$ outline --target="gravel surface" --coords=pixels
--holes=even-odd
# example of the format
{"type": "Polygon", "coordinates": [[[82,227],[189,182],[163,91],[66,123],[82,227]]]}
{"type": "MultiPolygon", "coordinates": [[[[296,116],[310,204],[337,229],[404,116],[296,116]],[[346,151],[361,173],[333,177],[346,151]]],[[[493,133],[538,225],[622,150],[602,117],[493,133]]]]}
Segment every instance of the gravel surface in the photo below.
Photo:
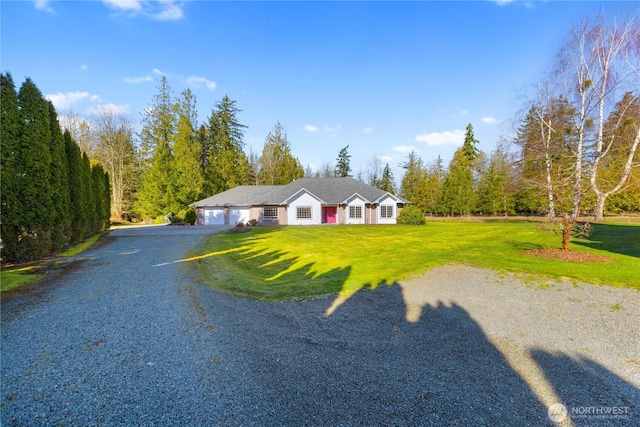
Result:
{"type": "Polygon", "coordinates": [[[150,227],[112,231],[98,246],[85,252],[74,268],[2,303],[2,357],[0,414],[2,425],[107,425],[210,426],[236,425],[403,426],[441,425],[472,426],[553,425],[546,408],[562,401],[570,414],[559,425],[640,425],[640,291],[557,282],[541,286],[507,275],[461,266],[439,267],[412,281],[360,291],[346,301],[327,299],[290,303],[266,303],[235,298],[193,283],[181,273],[185,252],[198,244],[204,232],[219,231],[214,227],[150,227]]]}

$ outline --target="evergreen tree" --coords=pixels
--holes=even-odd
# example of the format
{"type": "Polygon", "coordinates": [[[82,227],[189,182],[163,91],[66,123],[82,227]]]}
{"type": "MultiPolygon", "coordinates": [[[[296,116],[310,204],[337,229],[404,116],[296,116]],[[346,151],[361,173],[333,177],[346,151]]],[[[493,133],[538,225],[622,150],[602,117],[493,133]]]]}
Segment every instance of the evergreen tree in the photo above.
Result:
{"type": "MultiPolygon", "coordinates": [[[[1,169],[2,236],[3,242],[2,257],[4,261],[27,261],[37,259],[51,252],[60,250],[77,237],[85,237],[83,226],[76,221],[76,213],[77,191],[85,191],[84,183],[91,181],[90,173],[84,174],[80,151],[68,132],[62,135],[56,111],[52,104],[45,99],[32,81],[27,78],[17,94],[9,73],[1,76],[1,122],[2,154],[1,169]]],[[[102,194],[95,200],[104,212],[104,203],[108,204],[108,194],[103,190],[108,178],[102,175],[102,194]]],[[[98,232],[109,224],[103,221],[98,232]]]]}
{"type": "Polygon", "coordinates": [[[479,151],[476,145],[479,142],[475,139],[472,125],[469,123],[466,128],[465,139],[462,148],[465,156],[471,163],[478,157],[479,151]]]}
{"type": "Polygon", "coordinates": [[[70,241],[73,243],[80,241],[85,235],[84,231],[85,223],[87,220],[85,182],[83,179],[82,166],[82,154],[79,147],[72,138],[70,132],[66,130],[63,136],[65,145],[65,150],[68,168],[68,188],[70,200],[71,226],[71,232],[70,241]]]}
{"type": "Polygon", "coordinates": [[[19,207],[17,211],[21,217],[21,231],[19,237],[19,258],[29,260],[40,258],[51,249],[51,231],[54,216],[52,198],[51,175],[50,168],[52,160],[49,145],[51,138],[51,129],[49,117],[49,106],[47,102],[31,79],[27,78],[18,92],[18,98],[20,110],[20,139],[19,154],[16,166],[16,172],[19,177],[19,207]]]}
{"type": "Polygon", "coordinates": [[[259,159],[259,164],[258,183],[265,185],[286,185],[304,176],[304,171],[298,159],[291,154],[291,147],[287,138],[286,129],[277,121],[273,130],[267,136],[262,153],[259,159]]]}
{"type": "Polygon", "coordinates": [[[341,149],[336,160],[336,166],[334,174],[337,177],[350,177],[351,168],[350,165],[350,159],[351,157],[348,152],[349,144],[347,146],[341,149]]]}
{"type": "Polygon", "coordinates": [[[84,239],[92,235],[94,227],[93,223],[95,216],[95,208],[96,202],[92,184],[92,176],[90,160],[86,152],[83,152],[81,156],[80,165],[80,175],[81,189],[83,193],[82,200],[81,198],[83,204],[82,209],[84,216],[82,223],[80,224],[81,230],[81,239],[84,239]]]}
{"type": "Polygon", "coordinates": [[[145,110],[141,135],[141,149],[143,169],[141,179],[141,186],[138,192],[137,210],[144,218],[153,218],[178,210],[179,206],[176,200],[176,185],[175,181],[173,148],[176,128],[176,115],[171,90],[165,76],[163,76],[158,87],[159,93],[155,95],[153,105],[145,110]]]}
{"type": "Polygon", "coordinates": [[[442,212],[446,214],[459,215],[469,215],[474,210],[475,204],[475,200],[474,181],[472,167],[472,162],[468,157],[463,147],[456,150],[448,168],[448,172],[445,177],[443,184],[441,197],[439,201],[439,206],[442,212]]]}
{"type": "Polygon", "coordinates": [[[241,111],[235,106],[236,102],[225,95],[222,100],[216,104],[209,121],[208,133],[209,143],[209,151],[206,155],[207,168],[205,173],[205,177],[210,186],[209,192],[214,194],[241,185],[249,184],[250,169],[248,160],[243,150],[244,143],[243,139],[245,126],[238,121],[237,114],[241,111]]]}
{"type": "Polygon", "coordinates": [[[50,182],[52,194],[52,205],[53,209],[50,226],[52,231],[52,250],[58,251],[65,247],[69,242],[71,238],[71,223],[70,200],[68,185],[68,175],[69,171],[66,156],[64,139],[59,125],[56,111],[52,103],[48,102],[51,139],[49,147],[51,156],[50,174],[51,178],[50,182]]]}
{"type": "Polygon", "coordinates": [[[441,194],[444,175],[444,169],[442,163],[442,159],[439,155],[438,157],[431,166],[426,169],[426,178],[422,186],[424,195],[424,203],[425,203],[423,211],[432,214],[436,214],[439,210],[438,202],[441,194]]]}
{"type": "Polygon", "coordinates": [[[18,250],[18,236],[20,232],[20,196],[19,186],[21,182],[19,171],[20,113],[16,89],[11,75],[7,73],[0,76],[0,154],[1,158],[0,165],[0,217],[3,259],[14,259],[18,250]]]}
{"type": "Polygon", "coordinates": [[[516,190],[516,178],[512,163],[504,147],[499,145],[492,153],[489,160],[489,164],[486,170],[483,174],[478,185],[478,198],[477,211],[482,213],[496,215],[500,213],[506,216],[514,212],[514,194],[516,190]]]}
{"type": "Polygon", "coordinates": [[[196,101],[195,97],[189,89],[182,92],[182,96],[178,108],[178,119],[174,150],[175,162],[176,184],[177,192],[176,197],[178,202],[182,208],[186,208],[189,204],[199,199],[203,196],[204,183],[204,176],[200,164],[202,156],[200,143],[198,141],[195,128],[197,121],[196,101]]]}
{"type": "Polygon", "coordinates": [[[401,165],[405,171],[401,182],[400,193],[401,197],[409,201],[423,212],[428,212],[428,198],[427,174],[422,160],[414,150],[408,154],[407,161],[401,165]]]}
{"type": "Polygon", "coordinates": [[[383,171],[381,181],[380,179],[380,184],[379,188],[392,194],[395,194],[395,184],[393,175],[388,163],[387,163],[383,171]]]}

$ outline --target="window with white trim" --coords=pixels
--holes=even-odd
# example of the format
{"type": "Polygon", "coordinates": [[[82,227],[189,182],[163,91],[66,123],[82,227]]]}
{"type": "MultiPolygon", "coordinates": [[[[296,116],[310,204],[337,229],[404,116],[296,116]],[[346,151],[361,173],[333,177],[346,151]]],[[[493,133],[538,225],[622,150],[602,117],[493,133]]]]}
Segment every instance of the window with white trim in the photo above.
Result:
{"type": "Polygon", "coordinates": [[[263,207],[263,219],[268,220],[277,220],[278,218],[278,207],[276,206],[267,206],[263,207]]]}
{"type": "Polygon", "coordinates": [[[352,219],[361,219],[362,217],[362,206],[350,206],[349,209],[349,218],[352,219]]]}
{"type": "Polygon", "coordinates": [[[394,210],[392,205],[381,205],[380,208],[380,218],[386,218],[388,219],[393,218],[393,214],[394,210]]]}
{"type": "Polygon", "coordinates": [[[296,218],[299,219],[312,219],[312,210],[310,206],[298,206],[296,212],[296,218]]]}

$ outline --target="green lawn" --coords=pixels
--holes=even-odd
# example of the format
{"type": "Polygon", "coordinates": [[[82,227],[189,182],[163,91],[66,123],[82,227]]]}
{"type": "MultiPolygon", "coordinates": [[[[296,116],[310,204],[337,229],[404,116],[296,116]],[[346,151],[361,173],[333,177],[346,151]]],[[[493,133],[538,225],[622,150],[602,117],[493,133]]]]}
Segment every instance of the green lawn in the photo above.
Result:
{"type": "MultiPolygon", "coordinates": [[[[46,268],[46,264],[52,260],[44,260],[30,263],[26,266],[20,266],[3,268],[0,274],[0,292],[8,291],[37,281],[43,276],[43,272],[46,268]]],[[[83,242],[69,248],[63,252],[55,256],[59,257],[71,257],[79,254],[95,243],[103,234],[96,234],[83,242]]]]}
{"type": "Polygon", "coordinates": [[[249,233],[237,234],[223,233],[209,236],[199,249],[189,254],[184,265],[191,266],[196,279],[220,290],[244,297],[273,301],[305,299],[341,293],[349,295],[364,287],[373,287],[415,277],[436,266],[448,264],[461,264],[523,274],[531,280],[540,275],[542,280],[568,278],[590,283],[640,288],[640,225],[595,224],[590,239],[574,239],[571,249],[600,254],[612,259],[614,263],[578,263],[537,258],[523,254],[523,250],[559,246],[560,241],[554,234],[540,229],[541,224],[521,222],[447,222],[429,222],[426,226],[334,226],[255,228],[249,233]]]}

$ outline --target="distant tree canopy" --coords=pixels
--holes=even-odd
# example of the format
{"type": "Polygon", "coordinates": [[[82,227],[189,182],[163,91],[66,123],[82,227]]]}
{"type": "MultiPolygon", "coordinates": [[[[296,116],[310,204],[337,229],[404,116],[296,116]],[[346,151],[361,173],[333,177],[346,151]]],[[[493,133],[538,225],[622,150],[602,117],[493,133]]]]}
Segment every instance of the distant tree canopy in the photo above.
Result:
{"type": "Polygon", "coordinates": [[[27,78],[17,93],[11,74],[5,73],[0,78],[2,94],[0,99],[2,128],[1,143],[1,183],[0,194],[2,234],[2,261],[27,261],[37,259],[49,253],[58,251],[70,244],[109,228],[110,206],[110,187],[108,174],[99,163],[91,164],[87,156],[83,154],[68,132],[62,133],[55,109],[43,96],[31,79],[27,78]]]}

